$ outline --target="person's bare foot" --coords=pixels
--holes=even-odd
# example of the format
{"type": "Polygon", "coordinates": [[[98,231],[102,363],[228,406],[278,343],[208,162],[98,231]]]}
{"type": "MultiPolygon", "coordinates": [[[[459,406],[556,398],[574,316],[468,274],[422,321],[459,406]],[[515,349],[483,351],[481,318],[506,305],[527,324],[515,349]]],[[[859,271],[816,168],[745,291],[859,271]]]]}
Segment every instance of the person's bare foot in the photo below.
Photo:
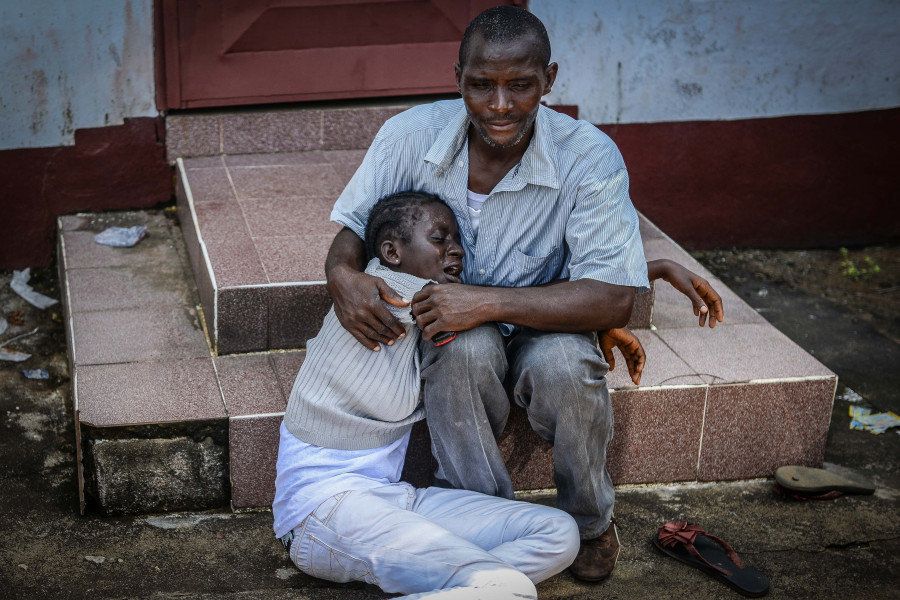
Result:
{"type": "Polygon", "coordinates": [[[614,521],[600,537],[588,540],[582,540],[579,552],[575,560],[569,568],[570,572],[574,577],[583,581],[598,583],[609,577],[615,566],[620,552],[620,545],[614,521]]]}

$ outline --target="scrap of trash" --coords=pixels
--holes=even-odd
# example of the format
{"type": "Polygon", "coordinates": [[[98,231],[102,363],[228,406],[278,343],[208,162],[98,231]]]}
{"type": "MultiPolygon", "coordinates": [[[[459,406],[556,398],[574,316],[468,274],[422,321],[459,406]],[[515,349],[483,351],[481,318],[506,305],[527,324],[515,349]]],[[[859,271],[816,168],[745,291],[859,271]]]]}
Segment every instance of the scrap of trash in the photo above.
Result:
{"type": "Polygon", "coordinates": [[[16,351],[8,350],[4,348],[0,348],[0,360],[4,361],[15,362],[23,362],[31,358],[31,354],[24,353],[16,351]]]}
{"type": "Polygon", "coordinates": [[[0,316],[0,335],[3,335],[5,333],[9,326],[8,322],[4,317],[0,316]]]}
{"type": "Polygon", "coordinates": [[[23,362],[31,358],[31,354],[16,351],[8,349],[6,346],[15,341],[28,337],[37,333],[38,328],[36,328],[31,331],[14,337],[0,343],[0,360],[12,362],[23,362]]]}
{"type": "Polygon", "coordinates": [[[859,406],[851,405],[848,412],[851,419],[850,428],[856,430],[868,431],[874,434],[881,434],[895,427],[900,426],[900,417],[891,411],[880,413],[872,413],[872,409],[859,406]]]}
{"type": "Polygon", "coordinates": [[[42,310],[58,303],[58,300],[54,299],[35,291],[28,283],[30,279],[30,267],[20,271],[14,271],[10,284],[10,287],[21,297],[34,306],[42,310]]]}
{"type": "Polygon", "coordinates": [[[863,397],[859,394],[847,386],[842,393],[838,395],[838,399],[852,404],[858,404],[863,401],[863,397]]]}
{"type": "Polygon", "coordinates": [[[96,243],[108,246],[125,248],[134,246],[147,235],[147,228],[144,224],[130,227],[123,227],[113,226],[94,236],[94,239],[96,243]]]}
{"type": "Polygon", "coordinates": [[[45,369],[40,368],[36,369],[24,369],[20,372],[28,379],[35,380],[50,380],[49,372],[45,369]]]}

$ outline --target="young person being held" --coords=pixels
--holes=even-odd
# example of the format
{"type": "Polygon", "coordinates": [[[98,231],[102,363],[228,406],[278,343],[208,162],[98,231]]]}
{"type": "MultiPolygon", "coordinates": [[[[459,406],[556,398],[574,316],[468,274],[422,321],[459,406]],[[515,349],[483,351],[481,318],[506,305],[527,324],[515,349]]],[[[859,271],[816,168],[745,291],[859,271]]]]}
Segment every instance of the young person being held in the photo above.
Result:
{"type": "MultiPolygon", "coordinates": [[[[281,428],[273,515],[275,533],[288,548],[291,559],[304,573],[338,582],[357,580],[377,585],[385,591],[432,598],[536,598],[535,584],[567,568],[580,548],[578,528],[572,517],[558,509],[495,497],[471,491],[436,488],[417,489],[399,480],[413,423],[425,417],[420,395],[418,346],[420,334],[408,310],[384,305],[402,323],[405,335],[372,353],[339,324],[333,308],[327,315],[318,336],[309,342],[306,358],[295,380],[281,428]]],[[[373,209],[366,228],[365,242],[370,261],[364,271],[383,280],[394,291],[407,300],[429,283],[458,283],[463,266],[463,250],[453,212],[434,195],[403,191],[380,200],[373,209]]]]}

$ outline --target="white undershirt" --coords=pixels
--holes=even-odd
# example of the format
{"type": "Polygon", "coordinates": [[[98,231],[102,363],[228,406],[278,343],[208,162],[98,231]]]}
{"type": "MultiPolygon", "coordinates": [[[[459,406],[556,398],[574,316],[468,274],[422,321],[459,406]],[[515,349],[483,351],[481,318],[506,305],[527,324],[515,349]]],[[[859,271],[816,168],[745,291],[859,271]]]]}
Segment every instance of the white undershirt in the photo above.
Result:
{"type": "Polygon", "coordinates": [[[467,190],[467,203],[470,220],[473,232],[477,237],[480,220],[480,214],[483,204],[488,197],[488,194],[480,194],[476,193],[471,190],[467,190]]]}

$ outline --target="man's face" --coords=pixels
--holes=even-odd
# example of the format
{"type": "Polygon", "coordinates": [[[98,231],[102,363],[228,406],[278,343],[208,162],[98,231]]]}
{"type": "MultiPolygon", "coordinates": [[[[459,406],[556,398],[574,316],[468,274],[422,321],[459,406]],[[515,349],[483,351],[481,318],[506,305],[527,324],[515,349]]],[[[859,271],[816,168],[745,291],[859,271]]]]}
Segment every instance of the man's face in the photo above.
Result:
{"type": "Polygon", "coordinates": [[[557,64],[542,65],[535,55],[535,41],[530,35],[506,42],[485,42],[481,36],[476,36],[471,45],[465,65],[456,65],[457,82],[475,131],[488,146],[499,149],[513,148],[527,140],[536,116],[541,97],[550,91],[557,72],[557,64]]]}
{"type": "Polygon", "coordinates": [[[441,283],[459,283],[462,270],[464,251],[461,244],[457,223],[451,210],[443,204],[430,203],[423,207],[411,233],[411,239],[408,244],[401,241],[396,242],[397,253],[399,257],[399,269],[404,272],[441,283]]]}

